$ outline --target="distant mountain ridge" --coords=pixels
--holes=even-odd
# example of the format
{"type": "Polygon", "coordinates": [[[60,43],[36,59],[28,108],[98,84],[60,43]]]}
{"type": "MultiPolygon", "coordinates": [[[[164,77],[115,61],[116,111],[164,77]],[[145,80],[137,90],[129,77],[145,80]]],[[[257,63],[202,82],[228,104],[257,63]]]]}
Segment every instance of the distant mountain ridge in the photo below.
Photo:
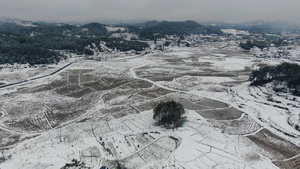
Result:
{"type": "Polygon", "coordinates": [[[0,22],[20,22],[21,20],[16,18],[8,17],[0,17],[0,22]]]}
{"type": "Polygon", "coordinates": [[[142,51],[149,46],[147,43],[138,41],[130,41],[120,38],[115,38],[111,37],[105,25],[98,23],[91,23],[78,26],[67,24],[39,23],[23,21],[17,22],[9,20],[10,21],[5,20],[4,22],[0,22],[0,64],[5,64],[7,63],[12,64],[17,63],[34,65],[37,64],[50,64],[59,62],[61,59],[65,59],[67,56],[60,52],[65,50],[69,53],[74,53],[80,55],[94,55],[95,52],[103,52],[104,48],[101,47],[101,42],[104,42],[106,48],[113,50],[128,51],[132,50],[137,51],[142,51]]]}
{"type": "Polygon", "coordinates": [[[224,23],[218,23],[217,26],[224,29],[235,29],[246,30],[252,33],[265,34],[269,33],[276,34],[280,34],[283,32],[299,33],[300,31],[300,25],[296,23],[285,21],[275,21],[271,22],[260,20],[259,21],[245,22],[236,24],[224,23]]]}
{"type": "Polygon", "coordinates": [[[200,34],[217,34],[221,36],[222,32],[219,28],[210,26],[204,26],[194,21],[189,20],[185,21],[173,22],[175,21],[163,21],[159,22],[154,20],[155,21],[149,21],[147,22],[134,25],[135,26],[137,26],[142,29],[147,31],[151,31],[155,33],[158,33],[168,35],[181,35],[200,34]]]}

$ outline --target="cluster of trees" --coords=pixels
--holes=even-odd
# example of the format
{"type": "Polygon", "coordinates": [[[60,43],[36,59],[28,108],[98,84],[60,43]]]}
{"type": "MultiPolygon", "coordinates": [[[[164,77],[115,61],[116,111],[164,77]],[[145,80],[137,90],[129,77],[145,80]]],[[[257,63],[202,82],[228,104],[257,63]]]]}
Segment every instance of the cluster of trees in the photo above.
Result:
{"type": "MultiPolygon", "coordinates": [[[[288,89],[295,95],[300,95],[300,90],[299,92],[300,86],[300,65],[299,65],[295,63],[288,63],[286,62],[276,66],[267,66],[263,67],[258,70],[253,70],[250,76],[250,80],[252,85],[262,85],[267,83],[274,82],[275,85],[275,89],[279,90],[281,88],[277,88],[276,86],[281,86],[283,85],[288,89]]],[[[280,91],[285,91],[285,89],[284,89],[280,91]]]]}
{"type": "Polygon", "coordinates": [[[277,47],[283,46],[287,46],[288,44],[288,42],[287,41],[283,41],[283,39],[280,39],[276,41],[272,41],[273,44],[277,47]]]}
{"type": "MultiPolygon", "coordinates": [[[[249,41],[244,42],[240,42],[239,47],[243,48],[241,49],[249,50],[256,46],[257,47],[261,49],[265,48],[267,46],[263,46],[257,45],[248,40],[249,41]]],[[[280,39],[276,41],[271,41],[270,43],[274,44],[276,47],[285,46],[289,44],[281,39],[280,39]]]]}
{"type": "Polygon", "coordinates": [[[65,57],[65,56],[59,54],[58,50],[66,50],[73,51],[77,53],[83,53],[86,46],[92,43],[93,41],[92,39],[82,38],[68,37],[61,34],[46,33],[41,35],[33,36],[27,36],[23,34],[16,34],[9,32],[0,32],[0,64],[9,63],[9,64],[16,63],[28,63],[32,65],[35,64],[41,64],[56,63],[61,59],[65,57]]]}
{"type": "Polygon", "coordinates": [[[251,41],[247,41],[245,42],[240,42],[239,47],[240,47],[245,50],[249,50],[254,47],[254,46],[251,41]]]}
{"type": "Polygon", "coordinates": [[[33,38],[27,37],[23,35],[15,34],[8,32],[0,32],[0,64],[9,63],[9,64],[18,63],[24,63],[22,64],[28,63],[32,65],[35,64],[39,64],[54,63],[58,62],[61,58],[64,58],[64,56],[60,56],[59,53],[56,52],[50,48],[47,48],[38,44],[33,38]]]}
{"type": "Polygon", "coordinates": [[[168,125],[173,124],[175,129],[175,126],[185,112],[183,105],[174,101],[170,101],[166,102],[163,102],[157,105],[153,110],[154,112],[153,119],[158,120],[160,126],[162,123],[164,126],[168,125]]]}

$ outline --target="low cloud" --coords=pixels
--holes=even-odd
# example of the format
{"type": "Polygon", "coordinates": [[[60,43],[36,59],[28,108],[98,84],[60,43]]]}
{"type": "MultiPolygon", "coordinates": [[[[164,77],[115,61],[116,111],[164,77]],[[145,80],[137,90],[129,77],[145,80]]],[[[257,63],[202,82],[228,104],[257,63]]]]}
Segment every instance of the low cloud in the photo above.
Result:
{"type": "Polygon", "coordinates": [[[292,21],[300,23],[299,12],[298,8],[300,5],[300,0],[253,0],[249,1],[239,0],[184,0],[125,0],[50,0],[26,0],[22,1],[12,0],[0,0],[0,16],[7,16],[14,17],[26,20],[39,21],[77,21],[84,22],[110,20],[154,20],[186,20],[207,21],[240,22],[258,20],[265,20],[269,21],[282,20],[292,21]]]}

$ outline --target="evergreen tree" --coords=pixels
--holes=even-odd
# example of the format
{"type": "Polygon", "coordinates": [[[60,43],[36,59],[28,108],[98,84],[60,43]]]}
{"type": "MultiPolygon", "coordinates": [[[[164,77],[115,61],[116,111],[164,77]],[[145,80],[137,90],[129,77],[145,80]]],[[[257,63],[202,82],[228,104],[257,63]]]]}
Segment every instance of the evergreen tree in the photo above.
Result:
{"type": "Polygon", "coordinates": [[[170,101],[166,102],[163,102],[157,105],[153,110],[154,112],[153,119],[158,120],[160,126],[162,123],[164,126],[169,125],[173,123],[174,125],[179,119],[180,121],[181,117],[185,112],[183,105],[174,101],[170,101]]]}

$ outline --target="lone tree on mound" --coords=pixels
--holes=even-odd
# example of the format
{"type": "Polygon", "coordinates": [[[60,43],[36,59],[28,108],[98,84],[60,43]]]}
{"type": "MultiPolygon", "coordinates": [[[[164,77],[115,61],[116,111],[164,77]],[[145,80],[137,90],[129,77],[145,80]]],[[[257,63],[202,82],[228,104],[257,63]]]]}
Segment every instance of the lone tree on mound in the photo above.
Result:
{"type": "Polygon", "coordinates": [[[153,109],[154,113],[153,118],[154,120],[158,120],[160,126],[162,123],[164,126],[169,125],[173,123],[174,127],[172,128],[174,129],[176,124],[181,118],[181,117],[185,112],[183,105],[174,101],[170,101],[166,102],[163,102],[159,104],[153,109]]]}

